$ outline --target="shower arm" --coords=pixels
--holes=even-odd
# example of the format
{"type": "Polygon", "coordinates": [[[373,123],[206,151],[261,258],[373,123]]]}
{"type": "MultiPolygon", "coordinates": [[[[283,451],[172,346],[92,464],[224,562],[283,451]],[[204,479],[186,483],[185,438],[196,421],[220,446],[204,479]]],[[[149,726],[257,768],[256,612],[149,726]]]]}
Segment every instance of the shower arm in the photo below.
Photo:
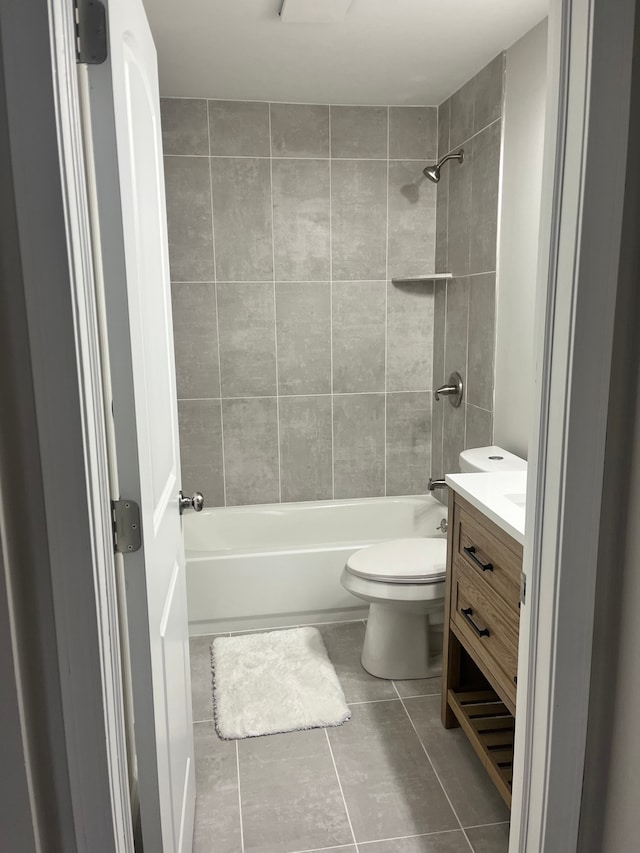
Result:
{"type": "Polygon", "coordinates": [[[464,152],[462,148],[459,152],[455,153],[450,153],[444,156],[437,164],[437,168],[440,169],[442,165],[451,159],[458,159],[461,163],[463,162],[464,152]]]}

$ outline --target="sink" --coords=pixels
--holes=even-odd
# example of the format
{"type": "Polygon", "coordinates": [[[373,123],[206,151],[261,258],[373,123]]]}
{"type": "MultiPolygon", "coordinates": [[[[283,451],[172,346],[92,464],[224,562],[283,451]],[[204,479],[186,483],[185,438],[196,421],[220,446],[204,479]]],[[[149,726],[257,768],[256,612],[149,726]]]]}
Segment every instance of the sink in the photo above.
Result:
{"type": "Polygon", "coordinates": [[[524,509],[526,505],[526,497],[525,493],[519,493],[515,494],[505,494],[505,498],[520,508],[524,509]]]}

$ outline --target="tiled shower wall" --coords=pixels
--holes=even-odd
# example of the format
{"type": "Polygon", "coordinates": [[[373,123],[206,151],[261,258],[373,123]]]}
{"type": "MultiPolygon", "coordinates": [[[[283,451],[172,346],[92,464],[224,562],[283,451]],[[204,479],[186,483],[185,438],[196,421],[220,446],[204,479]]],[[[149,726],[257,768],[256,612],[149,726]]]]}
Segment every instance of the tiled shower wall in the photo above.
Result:
{"type": "Polygon", "coordinates": [[[208,506],[424,493],[430,470],[434,292],[432,283],[391,285],[391,277],[423,275],[435,269],[436,187],[421,176],[423,165],[437,156],[437,109],[425,107],[345,107],[171,99],[161,101],[184,490],[203,490],[208,506]]]}
{"type": "Polygon", "coordinates": [[[501,54],[439,107],[438,156],[464,148],[464,163],[451,161],[443,167],[437,202],[436,270],[452,272],[453,280],[435,284],[433,385],[437,387],[455,370],[459,371],[465,383],[464,404],[454,409],[446,399],[433,403],[432,468],[434,476],[459,471],[459,453],[466,448],[492,444],[493,423],[496,293],[496,262],[503,95],[505,67],[504,54],[501,54]]]}

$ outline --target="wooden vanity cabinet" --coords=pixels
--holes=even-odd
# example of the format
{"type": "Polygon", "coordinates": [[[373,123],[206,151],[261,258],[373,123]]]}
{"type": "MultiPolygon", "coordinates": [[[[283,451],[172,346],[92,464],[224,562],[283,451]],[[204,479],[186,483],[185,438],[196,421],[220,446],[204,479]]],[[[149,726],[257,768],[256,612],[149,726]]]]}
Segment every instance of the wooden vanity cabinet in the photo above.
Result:
{"type": "Polygon", "coordinates": [[[449,517],[443,661],[442,722],[446,728],[461,726],[505,801],[510,808],[517,685],[517,670],[522,564],[522,546],[451,488],[449,498],[449,517]]]}

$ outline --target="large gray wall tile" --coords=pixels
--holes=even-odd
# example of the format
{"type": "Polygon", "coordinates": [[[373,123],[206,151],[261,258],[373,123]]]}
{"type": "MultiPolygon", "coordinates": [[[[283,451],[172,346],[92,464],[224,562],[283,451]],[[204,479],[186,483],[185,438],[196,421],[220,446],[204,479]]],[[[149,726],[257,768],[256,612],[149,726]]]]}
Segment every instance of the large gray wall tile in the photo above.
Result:
{"type": "Polygon", "coordinates": [[[384,496],[385,450],[384,444],[385,394],[357,394],[355,395],[339,395],[334,397],[334,478],[335,498],[365,497],[384,496]]]}
{"type": "Polygon", "coordinates": [[[459,455],[465,448],[465,423],[466,407],[462,405],[456,408],[451,406],[447,400],[442,399],[438,404],[434,402],[434,406],[440,405],[443,419],[443,448],[442,475],[460,472],[459,455]]]}
{"type": "Polygon", "coordinates": [[[357,842],[457,829],[458,824],[435,774],[420,748],[418,739],[400,701],[374,703],[352,707],[352,719],[348,725],[327,730],[357,842]]]}
{"type": "Polygon", "coordinates": [[[353,840],[325,734],[322,728],[258,738],[248,738],[238,742],[238,749],[245,853],[280,853],[349,844],[353,840]]]}
{"type": "Polygon", "coordinates": [[[501,116],[502,110],[505,60],[505,54],[501,53],[485,66],[474,78],[474,132],[478,132],[501,116]]]}
{"type": "Polygon", "coordinates": [[[211,149],[211,156],[235,156],[268,157],[270,153],[269,124],[269,108],[266,102],[244,102],[212,100],[208,102],[211,149]]]}
{"type": "Polygon", "coordinates": [[[444,407],[434,400],[432,404],[432,419],[431,423],[432,433],[431,456],[431,475],[434,479],[443,477],[445,473],[443,453],[443,431],[444,407]]]}
{"type": "Polygon", "coordinates": [[[470,273],[493,271],[496,267],[497,231],[499,186],[501,135],[501,122],[496,122],[475,137],[473,141],[472,170],[472,199],[470,221],[470,273]]]}
{"type": "Polygon", "coordinates": [[[211,209],[211,194],[209,164],[208,158],[168,156],[164,158],[171,281],[212,281],[214,277],[214,266],[211,209]]]}
{"type": "Polygon", "coordinates": [[[487,410],[493,410],[495,344],[495,314],[496,300],[495,273],[474,276],[470,279],[469,300],[468,364],[466,401],[471,404],[487,410]]]}
{"type": "Polygon", "coordinates": [[[378,161],[354,160],[337,160],[332,163],[332,233],[333,277],[337,280],[380,280],[386,278],[387,179],[387,163],[378,161]]]}
{"type": "Polygon", "coordinates": [[[491,446],[493,442],[493,417],[491,412],[466,404],[466,421],[465,448],[470,448],[491,446]]]}
{"type": "Polygon", "coordinates": [[[436,696],[420,699],[407,699],[405,703],[410,716],[463,826],[468,827],[508,820],[509,813],[497,790],[477,757],[462,729],[443,729],[440,719],[440,698],[436,696]]]}
{"type": "Polygon", "coordinates": [[[330,169],[328,160],[273,160],[273,197],[275,276],[278,281],[313,281],[328,280],[330,275],[330,237],[329,224],[330,202],[330,169]]]}
{"type": "Polygon", "coordinates": [[[278,382],[280,394],[331,394],[331,286],[329,282],[277,282],[276,288],[277,355],[278,361],[278,382]]]}
{"type": "Polygon", "coordinates": [[[466,383],[469,313],[469,278],[464,278],[450,280],[447,284],[446,313],[445,324],[445,346],[444,377],[446,380],[452,371],[458,371],[466,383]]]}
{"type": "Polygon", "coordinates": [[[203,493],[206,506],[225,506],[220,401],[216,400],[189,400],[178,402],[182,482],[181,487],[186,494],[192,494],[197,490],[203,493]]]}
{"type": "Polygon", "coordinates": [[[277,432],[277,400],[270,398],[222,400],[227,505],[235,505],[271,503],[279,501],[279,458],[277,432]]]}
{"type": "Polygon", "coordinates": [[[387,327],[387,391],[410,391],[429,390],[432,380],[433,324],[434,291],[432,282],[416,283],[388,284],[387,327]]]}
{"type": "Polygon", "coordinates": [[[424,494],[426,490],[430,471],[431,441],[431,395],[424,392],[416,393],[393,393],[387,395],[386,426],[386,491],[388,495],[407,495],[424,494]]]}
{"type": "Polygon", "coordinates": [[[438,111],[438,150],[437,157],[439,159],[450,151],[449,138],[450,116],[450,98],[439,106],[438,111]]]}
{"type": "Polygon", "coordinates": [[[329,156],[329,106],[314,105],[271,103],[271,115],[272,157],[300,157],[323,158],[329,156]]]}
{"type": "Polygon", "coordinates": [[[335,158],[378,158],[385,159],[387,155],[387,108],[374,106],[331,106],[331,156],[335,158]]]}
{"type": "Polygon", "coordinates": [[[211,161],[217,281],[258,281],[273,280],[272,216],[269,160],[250,158],[215,158],[211,161]]]}
{"type": "Polygon", "coordinates": [[[160,98],[163,148],[164,155],[209,155],[209,141],[207,121],[207,102],[202,99],[160,98]]]}
{"type": "Polygon", "coordinates": [[[375,391],[385,391],[385,336],[386,282],[334,282],[332,288],[333,389],[335,393],[375,391]]]}
{"type": "Polygon", "coordinates": [[[437,155],[437,133],[438,111],[436,107],[389,107],[389,155],[390,159],[411,160],[435,159],[437,155]]]}
{"type": "Polygon", "coordinates": [[[462,164],[457,161],[451,161],[445,167],[449,170],[448,181],[448,272],[460,276],[469,274],[470,230],[472,196],[473,140],[465,145],[465,157],[462,164]]]}
{"type": "Polygon", "coordinates": [[[436,185],[427,180],[422,180],[421,164],[414,161],[391,161],[389,168],[388,230],[388,257],[389,277],[406,276],[419,276],[434,271],[435,264],[436,198],[436,185]]]}
{"type": "Polygon", "coordinates": [[[236,751],[235,743],[219,740],[213,723],[197,723],[194,727],[194,745],[196,788],[196,803],[193,853],[211,853],[214,837],[216,853],[242,853],[242,844],[236,751]]]}
{"type": "Polygon", "coordinates": [[[183,283],[172,285],[172,309],[178,398],[215,398],[220,396],[216,304],[216,292],[214,283],[183,283]]]}
{"type": "Polygon", "coordinates": [[[330,500],[333,496],[332,473],[332,409],[331,396],[282,397],[279,402],[279,422],[282,501],[330,500]]]}
{"type": "Polygon", "coordinates": [[[474,87],[474,80],[471,79],[452,95],[449,100],[450,105],[449,124],[449,144],[452,151],[473,135],[474,87]]]}
{"type": "Polygon", "coordinates": [[[445,169],[441,175],[441,179],[437,186],[436,194],[437,198],[436,207],[436,226],[435,249],[435,272],[440,273],[449,272],[448,253],[448,215],[449,193],[449,170],[445,169]]]}
{"type": "Polygon", "coordinates": [[[222,397],[268,396],[276,394],[276,358],[274,288],[272,283],[218,283],[218,300],[222,397]]]}
{"type": "Polygon", "coordinates": [[[434,390],[445,382],[445,367],[444,363],[445,353],[445,340],[447,293],[447,282],[437,280],[434,284],[433,335],[433,377],[431,389],[434,390]]]}

